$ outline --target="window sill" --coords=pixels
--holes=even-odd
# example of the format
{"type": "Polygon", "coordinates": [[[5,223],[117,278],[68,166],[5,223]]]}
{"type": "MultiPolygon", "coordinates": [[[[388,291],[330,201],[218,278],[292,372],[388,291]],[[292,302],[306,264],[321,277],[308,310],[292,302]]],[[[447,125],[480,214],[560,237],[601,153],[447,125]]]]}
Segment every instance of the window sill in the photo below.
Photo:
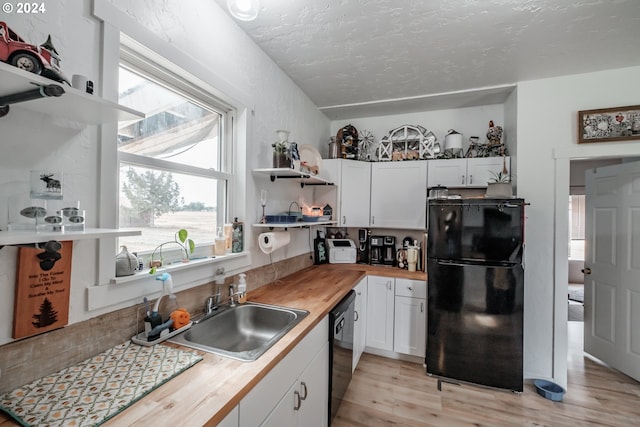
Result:
{"type": "Polygon", "coordinates": [[[87,310],[92,311],[110,307],[111,310],[130,306],[133,304],[140,303],[145,295],[150,301],[160,296],[163,288],[156,279],[159,273],[167,272],[171,274],[175,293],[207,284],[214,281],[214,267],[224,267],[226,277],[245,271],[251,264],[251,255],[249,251],[235,253],[222,256],[194,259],[187,263],[180,262],[160,268],[156,274],[150,275],[148,269],[130,276],[112,278],[109,283],[87,287],[87,310]]]}
{"type": "Polygon", "coordinates": [[[158,268],[154,275],[149,275],[149,269],[137,272],[133,275],[112,278],[110,281],[111,284],[123,284],[149,278],[166,272],[171,273],[178,271],[191,269],[200,266],[212,264],[218,264],[231,259],[239,258],[245,255],[247,253],[231,253],[221,256],[215,256],[195,258],[187,262],[174,262],[168,265],[158,268]]]}

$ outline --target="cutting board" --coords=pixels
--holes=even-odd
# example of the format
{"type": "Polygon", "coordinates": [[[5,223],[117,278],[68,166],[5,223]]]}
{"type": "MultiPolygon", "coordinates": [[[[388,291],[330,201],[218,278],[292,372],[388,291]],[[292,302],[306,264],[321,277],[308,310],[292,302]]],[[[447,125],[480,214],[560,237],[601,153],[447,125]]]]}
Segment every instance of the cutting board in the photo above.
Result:
{"type": "Polygon", "coordinates": [[[61,247],[53,252],[50,245],[48,251],[43,249],[20,247],[18,253],[18,257],[14,306],[13,339],[22,338],[42,333],[65,326],[68,322],[72,250],[73,241],[60,242],[61,247]]]}

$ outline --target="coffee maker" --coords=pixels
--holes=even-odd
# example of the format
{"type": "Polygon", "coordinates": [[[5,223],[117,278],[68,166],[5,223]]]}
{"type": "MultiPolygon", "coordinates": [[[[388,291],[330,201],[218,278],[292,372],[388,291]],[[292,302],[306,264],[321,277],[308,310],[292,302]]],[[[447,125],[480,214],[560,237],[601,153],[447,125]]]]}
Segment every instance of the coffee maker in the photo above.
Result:
{"type": "Polygon", "coordinates": [[[357,263],[368,264],[369,262],[369,243],[370,231],[367,229],[359,229],[358,232],[357,262],[357,263]]]}
{"type": "Polygon", "coordinates": [[[383,236],[371,236],[369,241],[370,243],[370,255],[369,260],[370,264],[383,264],[383,236]]]}
{"type": "Polygon", "coordinates": [[[382,264],[387,265],[393,266],[396,260],[396,256],[395,237],[393,236],[383,236],[382,260],[382,264]]]}

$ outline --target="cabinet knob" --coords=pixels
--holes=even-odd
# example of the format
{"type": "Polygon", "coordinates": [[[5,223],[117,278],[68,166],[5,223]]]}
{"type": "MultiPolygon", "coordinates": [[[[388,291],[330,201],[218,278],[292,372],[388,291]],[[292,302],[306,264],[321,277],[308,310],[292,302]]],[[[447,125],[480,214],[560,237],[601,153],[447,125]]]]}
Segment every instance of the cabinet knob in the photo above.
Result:
{"type": "Polygon", "coordinates": [[[358,321],[359,319],[359,313],[356,311],[354,311],[354,321],[358,321]]]}
{"type": "Polygon", "coordinates": [[[465,184],[465,177],[463,174],[461,177],[461,184],[465,184]]]}
{"type": "Polygon", "coordinates": [[[424,302],[421,302],[420,305],[420,312],[423,313],[424,311],[424,302]]]}
{"type": "Polygon", "coordinates": [[[372,225],[375,224],[375,216],[372,216],[371,219],[371,223],[372,225]]]}
{"type": "Polygon", "coordinates": [[[308,396],[308,392],[306,383],[304,381],[300,383],[302,388],[303,393],[301,397],[301,400],[306,400],[307,396],[308,396]]]}
{"type": "Polygon", "coordinates": [[[471,175],[469,175],[469,184],[473,184],[473,176],[471,175]]]}
{"type": "Polygon", "coordinates": [[[343,225],[346,224],[346,216],[343,216],[343,222],[342,220],[343,225]]]}
{"type": "Polygon", "coordinates": [[[589,267],[587,267],[581,270],[583,274],[588,275],[589,275],[593,272],[592,271],[589,267]]]}
{"type": "Polygon", "coordinates": [[[406,288],[410,291],[413,291],[413,288],[410,286],[409,286],[406,288]]]}

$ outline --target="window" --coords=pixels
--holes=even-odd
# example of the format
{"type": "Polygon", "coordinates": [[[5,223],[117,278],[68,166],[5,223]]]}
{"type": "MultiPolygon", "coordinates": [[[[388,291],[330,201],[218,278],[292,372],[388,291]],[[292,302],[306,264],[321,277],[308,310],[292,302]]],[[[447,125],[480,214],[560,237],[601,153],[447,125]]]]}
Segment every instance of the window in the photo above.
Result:
{"type": "Polygon", "coordinates": [[[119,103],[145,113],[146,119],[129,122],[120,122],[118,128],[119,192],[119,226],[140,228],[143,235],[121,238],[119,243],[138,253],[150,252],[161,243],[173,241],[176,230],[185,228],[198,247],[214,242],[217,229],[227,222],[227,207],[231,184],[229,127],[233,116],[233,110],[196,85],[156,65],[123,50],[119,76],[119,103]]]}
{"type": "Polygon", "coordinates": [[[569,258],[573,259],[584,260],[585,242],[585,195],[570,195],[569,208],[569,258]]]}

